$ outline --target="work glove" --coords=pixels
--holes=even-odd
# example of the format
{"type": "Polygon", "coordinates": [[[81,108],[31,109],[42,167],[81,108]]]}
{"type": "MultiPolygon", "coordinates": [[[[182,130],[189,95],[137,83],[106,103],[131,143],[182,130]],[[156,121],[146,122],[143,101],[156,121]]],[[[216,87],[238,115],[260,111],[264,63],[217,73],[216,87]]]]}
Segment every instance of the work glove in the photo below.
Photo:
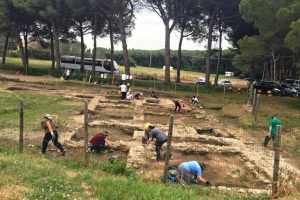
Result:
{"type": "Polygon", "coordinates": [[[211,186],[211,185],[210,181],[206,181],[205,183],[207,186],[211,186]]]}

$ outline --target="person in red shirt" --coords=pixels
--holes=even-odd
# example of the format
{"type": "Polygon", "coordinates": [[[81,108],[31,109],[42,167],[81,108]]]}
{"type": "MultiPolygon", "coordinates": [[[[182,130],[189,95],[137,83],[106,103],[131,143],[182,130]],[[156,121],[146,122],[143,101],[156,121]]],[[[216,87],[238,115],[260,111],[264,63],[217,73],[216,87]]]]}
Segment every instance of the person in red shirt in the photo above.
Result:
{"type": "Polygon", "coordinates": [[[107,139],[108,135],[108,133],[109,132],[105,131],[102,133],[98,133],[94,136],[93,137],[90,141],[90,146],[89,150],[93,152],[95,151],[97,152],[101,152],[107,150],[111,150],[112,145],[111,144],[109,140],[107,139]]]}
{"type": "Polygon", "coordinates": [[[178,112],[180,112],[181,108],[184,107],[184,103],[183,100],[179,99],[180,100],[176,100],[174,101],[175,105],[175,113],[177,110],[178,107],[178,112]]]}

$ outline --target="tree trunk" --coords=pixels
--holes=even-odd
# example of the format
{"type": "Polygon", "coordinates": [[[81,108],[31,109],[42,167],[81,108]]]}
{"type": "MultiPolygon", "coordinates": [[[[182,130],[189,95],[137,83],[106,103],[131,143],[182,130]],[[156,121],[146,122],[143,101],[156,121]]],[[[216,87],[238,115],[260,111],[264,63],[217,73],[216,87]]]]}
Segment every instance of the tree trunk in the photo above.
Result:
{"type": "Polygon", "coordinates": [[[206,73],[205,84],[207,87],[210,83],[210,67],[211,63],[210,59],[212,48],[212,38],[213,30],[214,20],[214,16],[212,16],[211,15],[209,24],[208,41],[206,57],[206,73]]]}
{"type": "Polygon", "coordinates": [[[51,69],[53,70],[55,67],[55,60],[54,45],[54,41],[52,29],[50,24],[48,27],[50,36],[50,45],[51,61],[51,69]]]}
{"type": "Polygon", "coordinates": [[[27,33],[28,32],[24,33],[24,54],[25,62],[26,76],[28,72],[29,61],[29,59],[28,56],[29,58],[28,51],[28,37],[27,33]]]}
{"type": "Polygon", "coordinates": [[[269,80],[272,81],[274,76],[273,71],[274,73],[273,68],[273,60],[271,57],[270,62],[270,67],[269,72],[270,70],[270,75],[269,80]]]}
{"type": "Polygon", "coordinates": [[[111,24],[109,24],[110,28],[110,40],[111,48],[110,55],[111,63],[111,67],[112,83],[112,87],[114,84],[114,62],[113,64],[114,58],[114,36],[113,29],[111,24]]]}
{"type": "Polygon", "coordinates": [[[272,51],[273,66],[273,81],[276,81],[276,60],[274,51],[272,51]]]}
{"type": "Polygon", "coordinates": [[[84,36],[83,32],[82,23],[80,23],[79,28],[80,35],[81,49],[81,59],[80,68],[80,72],[83,73],[84,71],[84,55],[85,51],[84,46],[84,36]]]}
{"type": "Polygon", "coordinates": [[[53,22],[52,21],[52,26],[54,39],[54,43],[55,55],[56,69],[60,70],[61,66],[60,64],[61,56],[60,50],[59,39],[59,32],[55,23],[53,22]]]}
{"type": "Polygon", "coordinates": [[[94,39],[93,56],[92,54],[92,75],[94,78],[95,74],[95,69],[96,59],[97,43],[97,16],[95,12],[94,21],[94,32],[93,30],[94,35],[93,39],[94,39]]]}
{"type": "Polygon", "coordinates": [[[262,81],[264,81],[266,74],[265,76],[266,72],[267,61],[265,60],[264,66],[263,70],[262,81]]]}
{"type": "Polygon", "coordinates": [[[7,49],[8,45],[9,33],[7,32],[5,36],[5,41],[3,49],[2,60],[2,65],[0,66],[4,67],[6,60],[7,49]]]}
{"type": "Polygon", "coordinates": [[[185,28],[184,25],[181,30],[181,33],[179,43],[177,58],[177,73],[176,82],[180,83],[181,81],[180,74],[181,70],[182,56],[182,45],[184,34],[183,36],[185,28]]]}
{"type": "Polygon", "coordinates": [[[170,59],[171,57],[170,46],[170,36],[171,32],[169,27],[169,23],[165,23],[165,81],[166,83],[170,83],[170,61],[171,63],[170,59]]]}
{"type": "Polygon", "coordinates": [[[25,70],[26,70],[26,62],[24,50],[23,43],[21,37],[21,36],[19,33],[17,40],[18,38],[18,42],[21,56],[22,62],[22,64],[25,70]]]}
{"type": "Polygon", "coordinates": [[[216,73],[215,77],[214,86],[217,86],[219,75],[220,64],[222,57],[222,38],[223,34],[221,20],[219,20],[219,54],[217,66],[216,73]]]}
{"type": "Polygon", "coordinates": [[[123,53],[124,62],[125,72],[126,75],[130,75],[130,72],[129,59],[127,46],[126,37],[126,33],[124,23],[121,19],[119,21],[121,36],[122,45],[123,53]]]}

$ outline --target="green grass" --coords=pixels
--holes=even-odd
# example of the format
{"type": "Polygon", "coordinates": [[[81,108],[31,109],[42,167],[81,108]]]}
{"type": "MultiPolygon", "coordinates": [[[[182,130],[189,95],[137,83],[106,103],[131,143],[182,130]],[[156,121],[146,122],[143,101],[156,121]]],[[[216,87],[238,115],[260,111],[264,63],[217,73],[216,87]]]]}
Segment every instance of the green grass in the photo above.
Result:
{"type": "Polygon", "coordinates": [[[60,124],[65,124],[69,116],[68,113],[72,113],[74,111],[79,110],[83,103],[79,101],[67,100],[63,97],[43,94],[37,94],[25,92],[0,92],[0,112],[1,116],[0,121],[0,129],[16,129],[19,125],[19,104],[22,99],[24,103],[24,118],[25,124],[24,126],[26,131],[41,130],[40,121],[42,121],[43,117],[45,113],[55,114],[59,116],[60,124]]]}
{"type": "Polygon", "coordinates": [[[207,188],[203,186],[197,186],[183,187],[179,185],[164,185],[160,183],[145,183],[127,176],[115,176],[112,174],[107,174],[99,169],[99,166],[95,165],[88,167],[81,167],[81,164],[76,161],[65,158],[54,158],[33,154],[29,155],[27,154],[19,155],[4,149],[8,148],[0,145],[0,173],[2,178],[0,180],[0,190],[12,185],[25,187],[27,192],[19,194],[20,199],[26,198],[31,199],[49,199],[53,200],[68,199],[87,199],[91,198],[98,199],[151,199],[226,199],[267,199],[267,196],[248,196],[229,193],[207,188]]]}
{"type": "MultiPolygon", "coordinates": [[[[29,62],[29,67],[27,73],[29,75],[39,76],[44,75],[53,75],[58,76],[60,75],[56,72],[52,72],[50,68],[51,68],[51,61],[40,60],[36,59],[31,59],[30,57],[29,62]]],[[[132,67],[130,72],[134,75],[146,75],[158,78],[160,80],[164,80],[164,73],[165,73],[163,69],[153,68],[139,66],[137,67],[132,67]]],[[[4,68],[3,67],[4,70],[13,71],[13,72],[17,71],[21,72],[25,74],[26,72],[24,68],[22,66],[21,58],[9,57],[6,60],[6,64],[4,68]]],[[[186,82],[193,83],[200,77],[205,77],[205,74],[203,73],[187,71],[181,71],[181,76],[182,82],[186,82]]],[[[176,70],[171,70],[171,81],[174,82],[175,80],[176,74],[176,70]]],[[[120,66],[120,70],[122,74],[125,71],[123,66],[120,66]]],[[[211,76],[211,82],[214,78],[214,74],[213,73],[211,76]]],[[[224,76],[220,75],[220,79],[224,78],[224,76]]],[[[85,76],[84,74],[83,77],[85,76]]]]}
{"type": "MultiPolygon", "coordinates": [[[[51,73],[51,69],[50,71],[51,66],[51,62],[49,61],[33,59],[29,59],[29,67],[27,73],[29,75],[34,75],[38,76],[45,75],[50,75],[51,73]]],[[[14,71],[18,71],[24,73],[25,75],[26,71],[22,66],[21,58],[8,57],[6,60],[6,65],[4,66],[4,70],[14,71]]]]}

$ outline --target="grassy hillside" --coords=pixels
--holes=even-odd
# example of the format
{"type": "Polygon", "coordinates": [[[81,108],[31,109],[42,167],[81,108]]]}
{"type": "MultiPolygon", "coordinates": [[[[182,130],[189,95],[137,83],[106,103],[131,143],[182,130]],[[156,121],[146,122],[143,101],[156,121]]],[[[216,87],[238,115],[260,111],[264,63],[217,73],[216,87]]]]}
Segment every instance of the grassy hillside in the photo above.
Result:
{"type": "MultiPolygon", "coordinates": [[[[81,162],[61,157],[54,158],[32,153],[27,153],[20,156],[6,146],[0,144],[0,199],[49,199],[53,200],[70,199],[117,199],[115,200],[124,199],[169,199],[229,199],[267,199],[266,197],[252,196],[245,196],[228,193],[224,193],[217,190],[211,189],[201,186],[186,187],[178,185],[155,183],[144,183],[138,180],[133,173],[128,173],[124,176],[111,174],[100,169],[106,169],[100,164],[95,164],[88,167],[82,167],[81,162]]],[[[111,168],[115,167],[112,164],[111,168]]]]}
{"type": "MultiPolygon", "coordinates": [[[[29,62],[30,62],[30,66],[28,70],[28,74],[31,75],[49,75],[50,73],[51,62],[49,61],[33,59],[30,59],[29,62]]],[[[164,71],[165,70],[156,68],[140,67],[132,67],[131,69],[131,73],[136,75],[141,74],[155,77],[159,79],[163,80],[164,75],[164,71]]],[[[4,69],[8,70],[12,70],[21,71],[25,73],[24,69],[22,67],[21,59],[19,58],[8,57],[7,60],[6,65],[4,69]]],[[[181,76],[182,81],[185,82],[195,82],[197,78],[206,76],[202,73],[200,73],[188,71],[182,71],[181,76]]],[[[176,74],[176,70],[171,70],[171,81],[175,81],[176,74]]],[[[122,74],[125,71],[123,66],[120,66],[120,70],[122,74]]],[[[214,79],[214,75],[212,75],[211,77],[212,81],[214,79]]],[[[224,76],[220,76],[221,78],[224,76]]]]}

